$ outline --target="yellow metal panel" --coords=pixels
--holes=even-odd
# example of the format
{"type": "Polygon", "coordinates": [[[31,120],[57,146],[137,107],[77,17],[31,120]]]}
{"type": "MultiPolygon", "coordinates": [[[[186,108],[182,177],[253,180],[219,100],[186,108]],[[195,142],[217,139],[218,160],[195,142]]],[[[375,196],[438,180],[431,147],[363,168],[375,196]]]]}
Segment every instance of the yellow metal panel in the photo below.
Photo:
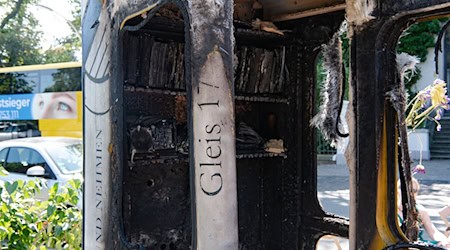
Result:
{"type": "MultiPolygon", "coordinates": [[[[389,180],[388,178],[387,137],[386,116],[385,114],[383,125],[383,129],[381,141],[381,145],[379,161],[378,168],[377,191],[377,197],[376,220],[377,230],[378,234],[372,243],[371,249],[381,249],[390,245],[392,245],[400,241],[407,241],[406,237],[402,234],[400,229],[398,223],[396,223],[397,232],[405,238],[400,239],[395,235],[400,235],[392,232],[389,222],[389,210],[394,209],[389,206],[393,204],[389,202],[392,198],[395,200],[394,206],[396,206],[397,196],[395,195],[395,197],[390,197],[387,183],[390,181],[396,181],[394,180],[389,180]]],[[[395,150],[395,155],[399,154],[397,153],[397,147],[394,146],[395,150]]],[[[395,166],[397,165],[397,162],[394,162],[395,166]]]]}

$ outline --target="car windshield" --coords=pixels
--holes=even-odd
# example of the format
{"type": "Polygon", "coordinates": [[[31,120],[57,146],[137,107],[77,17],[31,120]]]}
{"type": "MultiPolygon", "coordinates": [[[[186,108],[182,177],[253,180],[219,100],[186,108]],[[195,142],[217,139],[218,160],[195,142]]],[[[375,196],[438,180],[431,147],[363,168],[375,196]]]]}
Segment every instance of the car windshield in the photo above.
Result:
{"type": "Polygon", "coordinates": [[[53,143],[46,146],[46,150],[57,166],[63,174],[67,174],[78,173],[82,171],[82,158],[83,160],[82,151],[82,143],[69,144],[71,143],[53,143]]]}
{"type": "Polygon", "coordinates": [[[13,132],[14,128],[16,128],[16,126],[11,126],[7,127],[5,130],[4,128],[4,132],[13,132]]]}

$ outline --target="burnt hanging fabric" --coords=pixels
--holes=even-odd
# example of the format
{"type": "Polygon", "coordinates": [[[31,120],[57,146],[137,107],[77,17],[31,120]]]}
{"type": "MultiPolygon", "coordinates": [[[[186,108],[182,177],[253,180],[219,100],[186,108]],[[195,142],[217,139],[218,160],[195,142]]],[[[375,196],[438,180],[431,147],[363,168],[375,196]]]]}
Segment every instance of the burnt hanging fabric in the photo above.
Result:
{"type": "Polygon", "coordinates": [[[321,93],[322,102],[319,108],[319,112],[314,116],[310,123],[313,126],[317,127],[321,132],[326,140],[330,142],[332,146],[336,146],[342,143],[342,139],[349,134],[341,132],[343,127],[340,123],[340,115],[342,108],[342,104],[344,97],[345,85],[345,69],[342,58],[342,49],[340,36],[343,34],[340,30],[334,34],[329,43],[324,46],[323,47],[324,68],[327,74],[321,93]]]}
{"type": "Polygon", "coordinates": [[[418,220],[418,212],[416,208],[416,204],[412,189],[411,159],[410,158],[407,139],[407,130],[405,113],[407,98],[404,83],[405,76],[409,70],[415,70],[415,65],[420,61],[415,57],[405,53],[397,54],[397,67],[399,74],[400,82],[396,88],[388,92],[387,93],[387,97],[396,111],[397,113],[399,137],[399,141],[402,171],[401,172],[402,189],[406,189],[407,197],[407,201],[404,205],[404,211],[407,210],[405,223],[406,231],[405,233],[407,238],[411,241],[417,241],[419,229],[418,220]]]}

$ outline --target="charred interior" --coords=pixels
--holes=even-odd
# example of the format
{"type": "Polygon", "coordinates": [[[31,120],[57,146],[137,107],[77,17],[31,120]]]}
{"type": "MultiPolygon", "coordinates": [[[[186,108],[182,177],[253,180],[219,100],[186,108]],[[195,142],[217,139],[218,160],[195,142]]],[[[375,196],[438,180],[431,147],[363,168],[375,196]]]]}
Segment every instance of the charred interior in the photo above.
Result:
{"type": "MultiPolygon", "coordinates": [[[[331,36],[340,23],[316,20],[280,24],[284,32],[271,32],[256,30],[243,17],[244,21],[235,19],[234,84],[235,97],[239,230],[240,249],[289,249],[296,245],[300,235],[298,219],[302,214],[300,206],[301,198],[312,201],[304,209],[314,208],[315,212],[305,212],[309,215],[316,213],[319,219],[325,216],[318,204],[315,189],[300,190],[301,171],[309,175],[315,171],[315,159],[309,159],[302,162],[301,158],[314,155],[313,131],[309,125],[314,106],[306,104],[314,97],[314,68],[315,56],[321,44],[331,36]],[[305,37],[312,38],[307,42],[302,41],[305,37]]],[[[160,9],[148,23],[137,31],[125,33],[123,37],[124,93],[124,125],[127,138],[124,146],[127,165],[124,170],[123,211],[126,237],[132,242],[141,244],[149,249],[188,249],[191,243],[191,222],[189,171],[188,95],[185,76],[185,29],[181,13],[171,4],[160,9]]],[[[345,236],[347,229],[344,221],[337,231],[320,229],[321,225],[316,226],[319,230],[345,236]]],[[[342,20],[342,13],[335,13],[328,16],[335,21],[342,20]]],[[[141,19],[137,18],[128,22],[137,24],[141,19]]],[[[309,230],[313,239],[316,232],[309,230]]]]}

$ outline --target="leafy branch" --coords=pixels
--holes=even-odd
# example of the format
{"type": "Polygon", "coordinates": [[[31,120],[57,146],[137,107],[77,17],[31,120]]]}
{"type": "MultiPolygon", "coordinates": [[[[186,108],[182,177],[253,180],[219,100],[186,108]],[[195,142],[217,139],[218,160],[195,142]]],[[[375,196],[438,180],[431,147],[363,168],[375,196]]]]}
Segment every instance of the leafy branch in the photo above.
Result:
{"type": "MultiPolygon", "coordinates": [[[[37,180],[33,181],[28,181],[19,180],[11,182],[0,182],[0,244],[3,249],[45,249],[49,248],[54,249],[81,249],[82,233],[82,215],[80,210],[75,206],[78,202],[81,191],[81,180],[73,180],[69,181],[67,186],[60,187],[57,183],[49,188],[49,196],[48,200],[42,201],[35,199],[36,195],[40,193],[43,187],[46,187],[45,182],[37,180]]],[[[7,174],[7,172],[0,166],[0,174],[7,174]]]]}
{"type": "Polygon", "coordinates": [[[24,5],[24,0],[18,0],[10,13],[1,21],[0,26],[0,30],[5,28],[6,24],[18,14],[21,9],[24,5]]]}

